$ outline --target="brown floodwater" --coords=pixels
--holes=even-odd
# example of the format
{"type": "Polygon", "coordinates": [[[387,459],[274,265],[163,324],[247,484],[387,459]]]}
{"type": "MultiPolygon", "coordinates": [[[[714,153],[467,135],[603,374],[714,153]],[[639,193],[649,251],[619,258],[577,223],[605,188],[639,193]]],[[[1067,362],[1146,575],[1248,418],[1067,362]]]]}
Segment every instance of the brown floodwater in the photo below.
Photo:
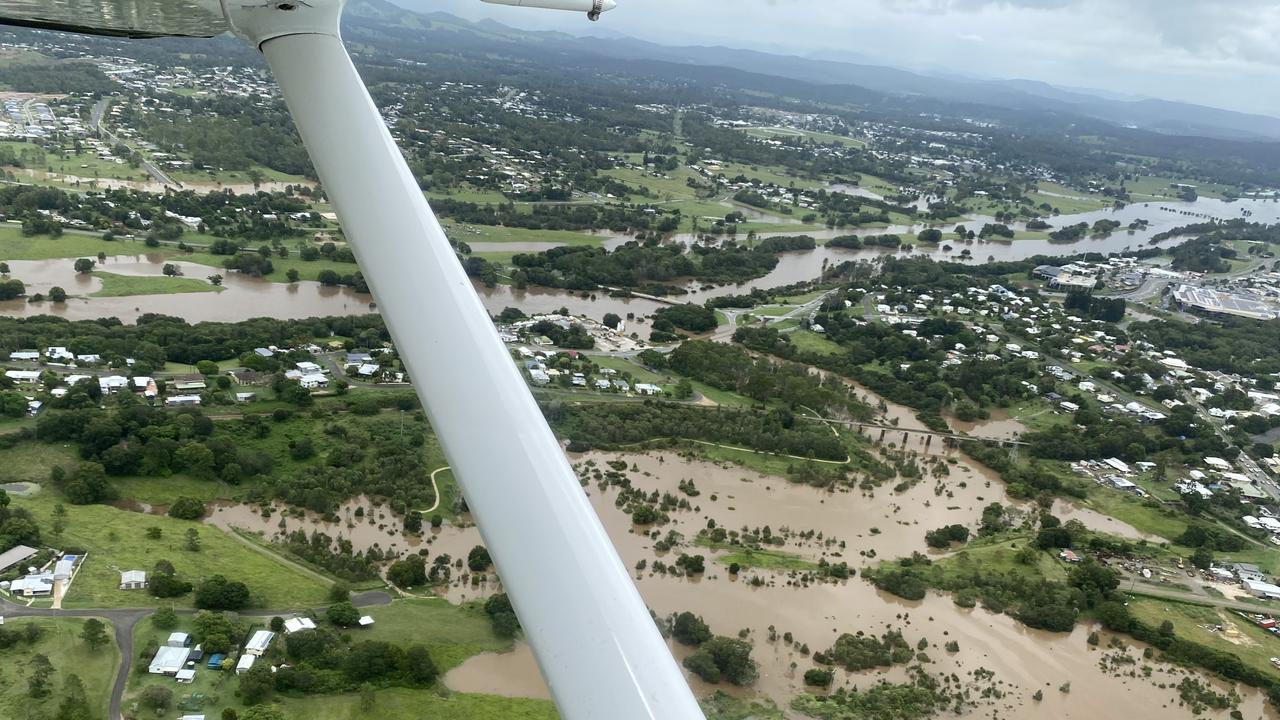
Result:
{"type": "Polygon", "coordinates": [[[318,531],[336,539],[340,538],[350,541],[354,549],[361,552],[376,548],[386,551],[401,552],[419,547],[423,539],[403,533],[403,518],[393,514],[385,504],[376,505],[367,497],[361,496],[345,502],[337,512],[339,523],[327,522],[318,514],[298,511],[280,503],[269,504],[269,514],[264,516],[259,505],[231,503],[214,503],[212,510],[204,519],[205,523],[227,530],[235,528],[261,534],[266,539],[276,541],[297,530],[303,530],[310,536],[313,531],[318,531]],[[357,509],[363,510],[363,517],[357,514],[357,509]]]}
{"type": "MultiPolygon", "coordinates": [[[[116,317],[127,323],[148,312],[181,316],[190,321],[232,321],[262,316],[296,318],[373,313],[372,297],[343,288],[325,288],[316,283],[274,283],[223,271],[225,290],[216,296],[206,293],[77,299],[59,305],[14,301],[0,302],[0,314],[15,316],[51,314],[71,319],[116,317]]],[[[952,241],[953,249],[919,248],[916,254],[972,262],[1017,260],[1040,254],[1056,255],[1086,252],[1113,252],[1144,247],[1154,233],[1208,217],[1237,218],[1247,209],[1255,222],[1280,222],[1280,203],[1246,200],[1229,203],[1203,198],[1195,203],[1162,202],[1130,205],[1122,210],[1104,210],[1050,219],[1055,226],[1110,218],[1127,224],[1138,217],[1150,221],[1148,229],[1132,233],[1123,230],[1106,238],[1090,238],[1067,244],[1034,239],[1000,243],[977,241],[970,245],[952,241]],[[957,255],[964,248],[972,255],[967,260],[957,255]]],[[[663,306],[646,299],[616,299],[597,293],[594,299],[565,291],[542,289],[519,291],[503,286],[491,289],[476,285],[478,293],[492,314],[508,306],[519,306],[529,312],[545,312],[567,307],[572,314],[600,318],[607,313],[647,315],[663,306]]],[[[778,266],[764,277],[745,283],[708,289],[692,286],[680,300],[699,303],[711,297],[742,292],[754,288],[768,288],[814,279],[828,266],[851,260],[872,259],[897,252],[877,248],[850,250],[823,246],[812,251],[781,253],[778,266]]],[[[75,277],[69,258],[49,261],[9,261],[15,276],[32,286],[33,292],[46,292],[52,285],[61,285],[74,295],[85,295],[99,288],[95,280],[75,277]]],[[[159,275],[162,261],[156,254],[109,258],[103,269],[115,272],[159,275]]],[[[832,229],[807,233],[821,239],[848,234],[867,235],[894,232],[908,237],[926,226],[919,224],[855,230],[832,229]]],[[[203,278],[219,270],[181,262],[190,277],[203,278]]],[[[524,246],[510,243],[476,243],[489,251],[516,251],[524,246]]],[[[606,247],[614,247],[632,238],[608,233],[598,233],[606,247]]],[[[993,219],[979,217],[963,221],[969,226],[993,219]]],[[[679,235],[675,240],[692,243],[692,235],[679,235]]],[[[950,232],[957,223],[944,223],[938,227],[950,232]]],[[[790,234],[783,225],[777,232],[762,235],[790,234]]],[[[528,246],[544,249],[539,242],[528,246]]]]}
{"type": "MultiPolygon", "coordinates": [[[[1155,706],[1174,711],[1176,697],[1146,681],[1108,676],[1097,669],[1099,654],[1085,643],[1086,627],[1066,635],[1030,630],[1006,616],[958,608],[949,598],[933,595],[920,602],[908,602],[881,592],[861,580],[802,587],[788,584],[787,576],[751,571],[734,581],[720,564],[711,563],[704,579],[692,580],[647,572],[636,573],[638,588],[652,609],[662,615],[688,610],[708,618],[716,632],[732,635],[749,628],[762,675],[752,690],[784,706],[803,689],[802,671],[812,664],[793,647],[766,640],[770,624],[815,649],[826,649],[841,632],[881,631],[887,626],[904,627],[909,641],[928,638],[934,671],[967,672],[983,666],[1017,689],[1001,706],[1025,717],[1111,717],[1122,712],[1143,715],[1155,706]],[[937,647],[957,639],[962,650],[954,657],[937,647]],[[747,580],[753,573],[769,579],[765,586],[753,587],[747,580]],[[1056,689],[1065,682],[1074,682],[1075,692],[1063,697],[1056,689]],[[1030,694],[1045,687],[1045,702],[1031,703],[1030,694]]],[[[926,529],[953,522],[972,524],[988,502],[1010,502],[999,482],[959,460],[940,483],[928,480],[898,495],[883,487],[872,493],[822,491],[728,465],[719,465],[666,453],[627,455],[592,453],[571,458],[580,469],[591,459],[603,468],[606,460],[623,459],[635,467],[627,473],[636,488],[674,493],[681,480],[694,480],[700,493],[691,511],[674,513],[672,523],[661,531],[675,530],[690,538],[712,517],[725,528],[771,526],[776,534],[813,529],[838,545],[789,538],[780,549],[808,558],[843,559],[858,567],[870,561],[861,554],[873,551],[881,558],[927,550],[922,539],[926,529]],[[935,496],[935,484],[942,484],[951,495],[935,496]]],[[[547,697],[547,693],[531,653],[522,644],[512,653],[477,656],[448,674],[445,682],[456,691],[547,697]]],[[[593,482],[586,490],[627,566],[664,557],[613,503],[614,491],[600,492],[593,482]]],[[[443,531],[465,537],[437,540],[438,548],[463,553],[479,540],[473,529],[443,531]]],[[[480,589],[460,580],[446,591],[452,601],[474,599],[496,590],[496,583],[480,589]]],[[[882,675],[840,673],[842,683],[864,686],[882,675]]],[[[1262,712],[1260,698],[1253,692],[1244,704],[1249,717],[1262,712]]],[[[712,689],[695,682],[696,691],[709,693],[712,689]]],[[[1090,526],[1097,518],[1081,517],[1090,526]]]]}

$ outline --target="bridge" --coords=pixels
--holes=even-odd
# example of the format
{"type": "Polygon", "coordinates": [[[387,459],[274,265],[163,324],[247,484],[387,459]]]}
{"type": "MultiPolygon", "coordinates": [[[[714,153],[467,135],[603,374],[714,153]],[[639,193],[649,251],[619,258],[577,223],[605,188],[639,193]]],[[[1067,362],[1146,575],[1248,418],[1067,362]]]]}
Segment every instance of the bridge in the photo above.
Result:
{"type": "Polygon", "coordinates": [[[936,437],[957,442],[962,441],[972,441],[996,443],[1003,447],[1027,447],[1030,443],[1004,438],[993,438],[948,432],[904,428],[892,425],[879,423],[829,419],[810,415],[797,415],[802,419],[840,425],[857,429],[860,434],[866,429],[881,431],[881,440],[889,432],[903,432],[903,443],[911,435],[917,435],[929,438],[936,437]]]}

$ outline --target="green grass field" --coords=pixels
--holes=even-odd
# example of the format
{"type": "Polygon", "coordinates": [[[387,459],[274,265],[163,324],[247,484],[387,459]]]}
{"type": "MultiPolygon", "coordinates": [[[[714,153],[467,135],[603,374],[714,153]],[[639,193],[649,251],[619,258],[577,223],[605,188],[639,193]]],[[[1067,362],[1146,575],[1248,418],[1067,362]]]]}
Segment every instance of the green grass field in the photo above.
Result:
{"type": "Polygon", "coordinates": [[[1179,636],[1234,655],[1246,664],[1269,674],[1276,671],[1269,658],[1280,654],[1280,639],[1229,610],[1145,597],[1134,597],[1128,604],[1131,613],[1138,619],[1157,627],[1166,620],[1173,622],[1175,633],[1179,636]],[[1213,626],[1234,624],[1240,634],[1229,636],[1222,632],[1213,631],[1213,626]]]}
{"type": "Polygon", "coordinates": [[[413,690],[398,688],[378,690],[373,710],[362,709],[359,694],[314,697],[302,699],[287,699],[280,705],[288,717],[312,720],[365,720],[374,716],[381,720],[419,720],[426,717],[435,720],[554,720],[559,717],[551,701],[468,694],[453,694],[442,696],[430,690],[413,690]]]}
{"type": "MultiPolygon", "coordinates": [[[[63,603],[67,607],[144,607],[165,604],[144,592],[119,590],[119,571],[135,569],[150,570],[160,558],[171,561],[181,576],[194,582],[216,574],[243,581],[248,585],[258,605],[264,608],[310,607],[324,603],[328,585],[313,576],[282,565],[223,531],[204,524],[155,515],[145,515],[104,505],[75,506],[63,503],[67,513],[66,528],[60,539],[50,538],[61,546],[78,548],[88,555],[77,574],[63,603]],[[195,553],[184,549],[186,530],[190,528],[198,529],[201,550],[195,553]],[[157,540],[147,539],[144,534],[147,527],[159,527],[163,536],[157,540]]],[[[34,497],[13,499],[13,505],[30,509],[42,522],[51,516],[54,504],[60,500],[53,491],[47,490],[34,497]]],[[[178,599],[183,606],[190,606],[191,596],[178,599]]]]}
{"type": "MultiPolygon", "coordinates": [[[[85,619],[59,618],[37,618],[33,619],[12,619],[6,623],[6,630],[20,630],[27,624],[35,624],[45,632],[32,647],[23,642],[2,652],[3,667],[0,671],[0,716],[16,719],[54,716],[63,697],[63,685],[68,675],[76,674],[82,682],[94,718],[106,718],[111,687],[120,659],[120,652],[112,637],[107,645],[93,652],[79,637],[85,619]],[[34,700],[28,695],[27,666],[33,656],[38,653],[47,656],[55,670],[50,680],[51,695],[34,700]]],[[[113,636],[112,626],[107,622],[107,634],[113,636]]]]}
{"type": "Polygon", "coordinates": [[[160,276],[130,276],[101,271],[91,273],[102,282],[102,288],[90,295],[94,297],[112,297],[205,292],[220,292],[223,288],[213,285],[207,281],[191,278],[160,276]]]}
{"type": "Polygon", "coordinates": [[[825,355],[834,355],[842,353],[843,349],[839,345],[820,334],[803,330],[798,330],[788,335],[793,345],[799,350],[805,352],[813,352],[825,355]]]}
{"type": "Polygon", "coordinates": [[[722,550],[729,551],[715,557],[715,561],[727,566],[736,564],[742,567],[784,571],[812,571],[818,569],[818,564],[787,552],[768,549],[755,549],[729,544],[716,544],[699,537],[696,544],[714,550],[722,550]]]}
{"type": "Polygon", "coordinates": [[[108,256],[123,255],[135,255],[151,251],[141,242],[124,240],[104,241],[100,237],[76,233],[67,233],[56,239],[46,235],[24,236],[19,226],[6,223],[0,225],[0,260],[39,260],[65,258],[96,257],[100,251],[108,256]]]}

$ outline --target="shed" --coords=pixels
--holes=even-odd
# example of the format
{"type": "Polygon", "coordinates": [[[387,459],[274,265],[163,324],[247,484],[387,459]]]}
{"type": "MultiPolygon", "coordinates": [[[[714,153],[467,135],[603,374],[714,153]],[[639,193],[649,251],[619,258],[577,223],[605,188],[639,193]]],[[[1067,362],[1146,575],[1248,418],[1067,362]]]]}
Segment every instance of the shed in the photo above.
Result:
{"type": "Polygon", "coordinates": [[[196,671],[195,668],[183,668],[176,673],[175,678],[178,683],[189,684],[194,681],[196,671]]]}
{"type": "Polygon", "coordinates": [[[305,630],[313,630],[317,627],[315,623],[312,619],[304,617],[289,618],[284,623],[284,631],[288,634],[305,630]]]}
{"type": "Polygon", "coordinates": [[[143,589],[147,587],[146,571],[132,570],[130,571],[122,571],[121,575],[120,590],[128,590],[143,589]]]}
{"type": "Polygon", "coordinates": [[[240,656],[235,668],[235,673],[238,675],[242,674],[252,668],[258,657],[252,654],[246,653],[240,656]]]}
{"type": "Polygon", "coordinates": [[[364,615],[359,620],[359,626],[364,627],[369,627],[374,625],[375,621],[373,617],[368,615],[364,615]]]}
{"type": "Polygon", "coordinates": [[[24,545],[18,545],[0,554],[0,573],[2,573],[10,568],[19,564],[36,555],[38,551],[34,548],[24,545]]]}
{"type": "Polygon", "coordinates": [[[217,670],[221,669],[222,664],[226,657],[226,655],[222,653],[213,653],[206,664],[206,668],[217,670]]]}

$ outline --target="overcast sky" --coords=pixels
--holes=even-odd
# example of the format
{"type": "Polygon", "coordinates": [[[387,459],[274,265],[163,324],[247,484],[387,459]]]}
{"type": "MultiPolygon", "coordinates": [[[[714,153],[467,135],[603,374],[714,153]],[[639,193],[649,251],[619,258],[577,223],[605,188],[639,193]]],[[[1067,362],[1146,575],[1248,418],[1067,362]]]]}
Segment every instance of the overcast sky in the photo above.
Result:
{"type": "MultiPolygon", "coordinates": [[[[618,0],[619,8],[607,14],[596,27],[666,44],[712,44],[830,58],[841,54],[854,61],[978,77],[1040,79],[1060,85],[1179,100],[1280,117],[1280,3],[1273,0],[618,0]]],[[[511,26],[582,33],[595,30],[578,14],[489,5],[477,0],[395,0],[398,4],[420,10],[443,10],[471,19],[490,17],[511,26]]]]}

